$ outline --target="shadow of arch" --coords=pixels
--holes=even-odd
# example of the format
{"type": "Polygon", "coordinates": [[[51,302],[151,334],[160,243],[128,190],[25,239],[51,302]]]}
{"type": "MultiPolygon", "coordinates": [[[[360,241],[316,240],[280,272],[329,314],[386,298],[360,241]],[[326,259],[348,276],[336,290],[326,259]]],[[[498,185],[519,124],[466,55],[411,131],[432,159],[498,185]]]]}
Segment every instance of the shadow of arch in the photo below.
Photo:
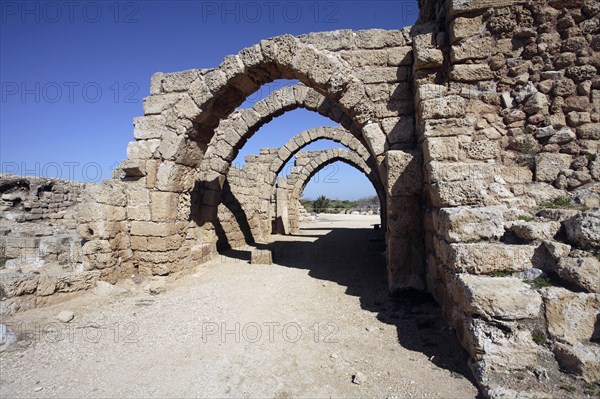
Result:
{"type": "MultiPolygon", "coordinates": [[[[217,241],[216,245],[218,251],[222,251],[243,245],[252,245],[256,242],[246,214],[241,204],[232,191],[228,180],[225,180],[221,194],[221,204],[226,207],[233,216],[239,230],[243,236],[243,242],[237,242],[231,243],[227,237],[227,233],[219,218],[218,217],[215,226],[217,241]]],[[[237,226],[233,226],[234,230],[237,226]]]]}

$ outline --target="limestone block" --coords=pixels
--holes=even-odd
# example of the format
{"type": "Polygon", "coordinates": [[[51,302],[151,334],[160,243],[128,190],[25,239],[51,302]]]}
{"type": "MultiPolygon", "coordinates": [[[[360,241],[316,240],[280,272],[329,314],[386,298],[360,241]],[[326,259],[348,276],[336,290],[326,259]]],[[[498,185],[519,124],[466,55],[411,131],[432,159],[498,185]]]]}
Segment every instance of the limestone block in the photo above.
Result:
{"type": "Polygon", "coordinates": [[[160,144],[160,141],[156,139],[150,140],[135,141],[128,143],[127,150],[127,159],[134,160],[138,159],[143,160],[149,159],[153,157],[156,150],[160,144]]]}
{"type": "Polygon", "coordinates": [[[328,32],[317,32],[299,36],[300,40],[309,44],[311,44],[321,49],[333,51],[352,48],[354,44],[354,34],[352,30],[343,29],[345,30],[339,30],[328,32]]]}
{"type": "Polygon", "coordinates": [[[486,370],[501,370],[506,373],[512,370],[523,370],[540,363],[540,359],[547,353],[546,349],[536,344],[531,337],[531,331],[524,329],[514,329],[508,331],[479,318],[463,317],[464,322],[457,326],[457,333],[463,345],[469,352],[473,358],[481,360],[474,365],[478,371],[486,374],[486,370]]]}
{"type": "Polygon", "coordinates": [[[144,206],[150,203],[149,191],[144,189],[134,190],[128,190],[127,194],[128,198],[127,206],[144,206]]]}
{"type": "Polygon", "coordinates": [[[488,64],[458,64],[452,66],[450,73],[450,78],[455,81],[464,82],[478,82],[492,79],[494,77],[493,73],[488,64]]]}
{"type": "Polygon", "coordinates": [[[420,103],[421,113],[421,118],[424,120],[431,119],[454,118],[462,117],[465,115],[466,103],[465,99],[459,96],[454,95],[450,95],[445,97],[426,100],[420,103]]]}
{"type": "Polygon", "coordinates": [[[388,280],[389,287],[391,291],[398,289],[413,288],[419,290],[424,290],[425,286],[424,277],[424,253],[421,240],[407,236],[398,237],[390,233],[387,238],[388,280]]]}
{"type": "Polygon", "coordinates": [[[487,195],[484,188],[488,185],[485,181],[475,179],[473,180],[463,181],[439,182],[429,186],[429,193],[433,206],[442,207],[466,205],[494,205],[498,202],[488,201],[486,204],[487,195]]]}
{"type": "Polygon", "coordinates": [[[576,128],[577,136],[581,139],[600,140],[600,123],[587,123],[576,128]]]}
{"type": "Polygon", "coordinates": [[[532,115],[540,113],[544,115],[548,113],[548,108],[550,103],[546,95],[540,92],[536,92],[529,97],[526,101],[524,105],[523,109],[527,115],[532,115]]]}
{"type": "Polygon", "coordinates": [[[388,118],[382,119],[382,127],[384,132],[387,136],[387,140],[390,144],[403,143],[410,143],[415,141],[414,118],[411,116],[402,116],[404,117],[388,118]]]}
{"type": "Polygon", "coordinates": [[[452,208],[442,208],[434,219],[436,227],[437,233],[443,237],[450,243],[470,242],[487,239],[499,239],[504,233],[504,212],[508,209],[504,206],[484,207],[473,208],[473,207],[460,206],[452,208]]]}
{"type": "Polygon", "coordinates": [[[271,264],[273,263],[272,254],[270,250],[266,250],[254,249],[251,252],[251,258],[250,263],[253,264],[271,264]]]}
{"type": "Polygon", "coordinates": [[[518,221],[511,224],[510,229],[512,231],[519,237],[525,240],[531,241],[536,240],[545,240],[552,239],[558,232],[561,226],[559,222],[554,221],[542,222],[532,222],[518,221]]]}
{"type": "Polygon", "coordinates": [[[462,135],[471,135],[475,131],[473,122],[465,118],[456,119],[455,117],[450,119],[436,120],[425,120],[416,127],[418,136],[429,137],[455,136],[462,135]]]}
{"type": "Polygon", "coordinates": [[[563,370],[582,376],[585,381],[591,383],[597,382],[600,378],[600,348],[597,344],[576,342],[571,345],[557,342],[554,348],[554,353],[563,370]]]}
{"type": "Polygon", "coordinates": [[[414,50],[415,62],[415,68],[419,69],[432,68],[437,68],[442,66],[444,61],[444,57],[442,52],[440,49],[432,48],[426,48],[421,46],[417,46],[414,50]]]}
{"type": "Polygon", "coordinates": [[[423,221],[422,208],[420,197],[416,196],[410,197],[401,197],[387,196],[387,229],[389,233],[395,236],[406,236],[417,237],[422,234],[421,228],[423,221]]]}
{"type": "Polygon", "coordinates": [[[0,289],[3,293],[3,297],[10,298],[29,294],[33,294],[36,290],[38,285],[39,275],[32,273],[24,273],[26,274],[12,275],[5,275],[0,281],[0,289]]]}
{"type": "Polygon", "coordinates": [[[150,96],[144,98],[143,102],[144,114],[146,115],[159,114],[168,109],[173,107],[174,104],[182,97],[182,93],[168,93],[166,94],[154,94],[150,96]]]}
{"type": "Polygon", "coordinates": [[[478,160],[493,159],[500,155],[500,150],[498,142],[494,141],[484,140],[480,140],[467,144],[466,149],[467,155],[472,159],[478,160]]]}
{"type": "Polygon", "coordinates": [[[494,40],[490,37],[480,38],[475,37],[466,39],[457,44],[453,45],[450,50],[450,56],[452,64],[472,59],[483,59],[495,53],[494,48],[494,40]]]}
{"type": "Polygon", "coordinates": [[[545,247],[548,251],[554,260],[557,261],[561,258],[567,256],[571,250],[571,246],[567,244],[562,243],[555,241],[548,240],[544,240],[543,243],[545,247]]]}
{"type": "Polygon", "coordinates": [[[576,258],[566,257],[561,258],[556,266],[556,271],[561,278],[576,285],[586,291],[593,293],[600,293],[600,261],[593,257],[576,258]]]}
{"type": "Polygon", "coordinates": [[[202,108],[208,101],[212,99],[212,94],[206,84],[203,78],[199,78],[194,80],[188,89],[188,93],[194,101],[198,107],[202,108]]]}
{"type": "Polygon", "coordinates": [[[407,196],[417,195],[421,192],[422,182],[422,174],[421,157],[418,152],[410,152],[397,151],[388,151],[386,154],[387,180],[387,191],[390,196],[407,196]]]}
{"type": "Polygon", "coordinates": [[[536,155],[536,180],[544,182],[553,182],[558,176],[560,172],[569,169],[572,158],[569,154],[551,153],[541,153],[536,155]]]}
{"type": "Polygon", "coordinates": [[[362,68],[357,70],[356,74],[365,84],[380,83],[391,83],[401,81],[406,81],[409,73],[407,67],[369,67],[367,68],[362,68]]]}
{"type": "Polygon", "coordinates": [[[426,162],[447,160],[456,161],[458,160],[459,152],[460,148],[459,141],[456,137],[442,137],[438,138],[427,138],[424,143],[424,154],[426,162]]]}
{"type": "Polygon", "coordinates": [[[451,295],[462,310],[469,315],[477,315],[486,319],[497,318],[509,320],[515,320],[538,317],[542,303],[542,298],[540,294],[532,290],[518,278],[503,277],[476,276],[468,274],[459,274],[456,279],[451,285],[451,295]]]}
{"type": "Polygon", "coordinates": [[[527,0],[472,0],[468,1],[462,0],[451,0],[448,4],[450,17],[453,18],[460,15],[472,13],[476,11],[481,11],[490,8],[498,8],[525,3],[527,0]]]}
{"type": "Polygon", "coordinates": [[[194,80],[198,78],[199,74],[201,71],[197,69],[192,69],[179,72],[167,73],[163,73],[158,76],[153,76],[153,79],[160,80],[161,87],[161,91],[166,93],[173,92],[179,92],[187,90],[189,86],[194,80]]]}
{"type": "Polygon", "coordinates": [[[125,160],[120,163],[118,168],[124,172],[126,177],[144,177],[146,174],[146,162],[139,160],[125,160]]]}
{"type": "Polygon", "coordinates": [[[116,222],[126,220],[126,208],[122,206],[116,206],[97,203],[82,203],[78,209],[78,217],[81,222],[89,222],[101,220],[101,221],[116,222]]]}
{"type": "Polygon", "coordinates": [[[417,90],[416,97],[417,102],[421,102],[426,100],[443,97],[447,94],[447,90],[446,86],[442,85],[432,84],[420,84],[417,90]]]}
{"type": "Polygon", "coordinates": [[[166,192],[150,192],[151,201],[150,208],[151,209],[152,221],[158,222],[169,221],[174,221],[177,217],[177,210],[179,197],[176,193],[166,192]]]}
{"type": "Polygon", "coordinates": [[[477,16],[472,18],[462,17],[458,17],[453,20],[450,24],[450,37],[451,43],[455,43],[457,41],[468,37],[473,36],[483,30],[483,16],[477,16]]]}
{"type": "Polygon", "coordinates": [[[596,209],[592,210],[583,212],[566,220],[564,224],[566,229],[568,240],[572,243],[581,248],[587,249],[600,248],[600,210],[596,209]]]}
{"type": "Polygon", "coordinates": [[[45,296],[52,295],[56,290],[56,285],[58,281],[57,277],[50,275],[40,275],[37,286],[36,295],[41,296],[45,296]]]}
{"type": "Polygon", "coordinates": [[[569,342],[574,342],[580,340],[585,340],[589,341],[594,335],[597,317],[600,312],[600,295],[596,294],[579,293],[575,293],[566,289],[557,287],[550,287],[542,289],[542,294],[545,306],[545,315],[548,325],[548,332],[553,339],[558,339],[569,342]]]}
{"type": "Polygon", "coordinates": [[[140,140],[157,139],[161,138],[168,129],[166,126],[166,120],[164,116],[160,115],[147,115],[149,116],[135,117],[133,122],[134,126],[134,130],[133,134],[135,139],[140,140]]]}
{"type": "Polygon", "coordinates": [[[406,42],[400,30],[369,29],[370,30],[360,30],[355,32],[355,43],[358,48],[362,48],[371,49],[398,46],[404,46],[406,42]]]}
{"type": "Polygon", "coordinates": [[[176,234],[179,230],[177,225],[173,223],[160,223],[154,222],[136,221],[132,221],[131,224],[130,232],[132,236],[147,236],[164,237],[176,234]]]}
{"type": "Polygon", "coordinates": [[[533,266],[539,268],[544,267],[546,260],[545,255],[540,246],[528,245],[512,245],[500,243],[456,243],[448,244],[444,241],[439,239],[434,242],[436,246],[436,253],[440,260],[457,272],[461,273],[484,274],[488,274],[498,271],[522,271],[533,266]]]}
{"type": "Polygon", "coordinates": [[[370,123],[363,128],[363,134],[366,138],[367,144],[373,154],[378,155],[385,153],[385,145],[386,137],[378,123],[370,123]]]}
{"type": "Polygon", "coordinates": [[[160,164],[157,174],[156,181],[156,188],[162,191],[184,192],[191,189],[194,183],[194,169],[168,161],[165,161],[160,164]]]}
{"type": "Polygon", "coordinates": [[[412,47],[408,46],[402,47],[395,47],[387,49],[388,59],[388,66],[410,66],[413,62],[413,58],[412,47]]]}

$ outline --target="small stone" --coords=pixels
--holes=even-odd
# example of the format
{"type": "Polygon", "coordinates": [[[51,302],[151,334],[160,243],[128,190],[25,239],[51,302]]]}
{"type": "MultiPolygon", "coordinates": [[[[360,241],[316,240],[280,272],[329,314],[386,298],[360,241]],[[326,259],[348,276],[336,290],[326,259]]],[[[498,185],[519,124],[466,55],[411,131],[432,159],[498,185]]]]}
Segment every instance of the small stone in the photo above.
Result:
{"type": "Polygon", "coordinates": [[[251,252],[251,258],[250,263],[253,264],[272,264],[273,262],[272,258],[272,254],[270,250],[262,250],[256,249],[251,252]]]}
{"type": "Polygon", "coordinates": [[[43,390],[43,387],[36,387],[34,390],[34,392],[39,392],[43,390]]]}
{"type": "Polygon", "coordinates": [[[359,372],[356,373],[356,374],[352,376],[352,383],[359,385],[363,384],[366,380],[366,379],[363,373],[359,372]]]}
{"type": "Polygon", "coordinates": [[[521,272],[519,276],[522,279],[529,280],[533,280],[537,278],[542,277],[544,276],[544,272],[540,269],[534,268],[530,268],[521,272]]]}
{"type": "Polygon", "coordinates": [[[63,310],[56,316],[57,320],[63,323],[67,323],[74,319],[74,314],[72,311],[68,310],[63,310]]]}
{"type": "Polygon", "coordinates": [[[367,331],[371,332],[376,330],[376,328],[372,326],[367,326],[366,329],[367,331]]]}

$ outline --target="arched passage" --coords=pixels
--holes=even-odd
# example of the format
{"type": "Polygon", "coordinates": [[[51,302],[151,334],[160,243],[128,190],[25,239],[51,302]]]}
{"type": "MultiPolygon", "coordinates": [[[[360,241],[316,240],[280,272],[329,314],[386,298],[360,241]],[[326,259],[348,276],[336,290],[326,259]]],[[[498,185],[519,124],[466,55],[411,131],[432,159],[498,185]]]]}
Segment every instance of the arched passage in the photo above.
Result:
{"type": "MultiPolygon", "coordinates": [[[[201,173],[199,180],[203,183],[198,187],[204,191],[202,202],[202,211],[199,216],[201,226],[215,219],[217,203],[213,202],[220,197],[219,192],[231,165],[241,148],[252,135],[272,119],[294,109],[303,108],[316,112],[334,121],[338,122],[360,142],[365,149],[369,150],[367,143],[355,121],[351,119],[336,102],[301,84],[276,90],[264,99],[256,103],[252,108],[238,110],[222,120],[209,144],[204,158],[199,167],[201,173]]],[[[277,173],[269,169],[264,171],[268,181],[275,181],[277,173]]],[[[265,202],[269,200],[269,192],[263,191],[261,200],[265,202]]],[[[284,145],[281,152],[290,147],[284,145]]],[[[375,161],[373,152],[369,151],[375,161]]]]}
{"type": "MultiPolygon", "coordinates": [[[[262,180],[258,183],[263,186],[258,192],[267,194],[268,198],[261,198],[261,209],[272,209],[269,205],[273,198],[277,177],[283,168],[294,155],[303,148],[319,140],[328,139],[343,145],[363,159],[366,164],[375,172],[376,178],[381,187],[381,180],[377,172],[376,162],[358,138],[347,130],[341,127],[320,127],[304,131],[293,137],[281,147],[277,149],[262,148],[257,162],[260,166],[258,177],[262,180]]],[[[266,213],[264,215],[263,229],[270,229],[274,215],[266,213]]],[[[385,209],[385,200],[384,193],[378,192],[382,209],[385,209]]],[[[285,227],[279,231],[286,231],[285,227]]]]}
{"type": "Polygon", "coordinates": [[[288,187],[289,219],[292,232],[297,232],[299,227],[298,212],[298,208],[299,200],[306,185],[314,175],[327,166],[333,163],[340,161],[345,163],[354,167],[363,173],[373,185],[381,203],[385,202],[385,195],[384,188],[375,170],[370,167],[367,163],[360,155],[353,151],[337,148],[325,150],[309,151],[297,154],[302,158],[307,158],[304,162],[302,167],[296,166],[294,172],[288,176],[288,187]]]}
{"type": "MultiPolygon", "coordinates": [[[[224,122],[247,97],[261,86],[276,79],[300,80],[306,89],[294,88],[303,92],[309,88],[338,106],[345,116],[340,122],[351,131],[356,131],[378,165],[377,170],[386,173],[384,163],[386,150],[414,145],[414,106],[411,71],[412,50],[408,31],[358,31],[347,31],[331,36],[317,34],[298,37],[286,35],[266,40],[225,58],[218,68],[192,70],[168,74],[158,73],[152,77],[151,96],[144,99],[144,116],[135,120],[134,141],[128,145],[128,160],[121,165],[126,178],[140,182],[129,186],[132,207],[137,208],[140,220],[133,224],[127,233],[132,237],[148,237],[149,227],[155,237],[179,236],[183,244],[170,248],[159,257],[143,247],[133,250],[133,263],[156,274],[163,274],[178,270],[186,264],[214,250],[214,232],[209,225],[216,220],[216,212],[232,154],[224,154],[227,148],[239,148],[254,131],[252,127],[265,122],[281,111],[281,99],[274,96],[274,103],[260,102],[250,111],[239,113],[229,126],[224,122]],[[378,58],[363,60],[364,50],[381,48],[385,62],[380,63],[378,58]],[[217,128],[228,132],[223,139],[227,146],[216,144],[217,128]],[[225,157],[210,157],[211,150],[225,157]],[[211,167],[205,168],[202,164],[206,160],[211,167]]],[[[325,103],[313,105],[321,110],[325,103]]]]}

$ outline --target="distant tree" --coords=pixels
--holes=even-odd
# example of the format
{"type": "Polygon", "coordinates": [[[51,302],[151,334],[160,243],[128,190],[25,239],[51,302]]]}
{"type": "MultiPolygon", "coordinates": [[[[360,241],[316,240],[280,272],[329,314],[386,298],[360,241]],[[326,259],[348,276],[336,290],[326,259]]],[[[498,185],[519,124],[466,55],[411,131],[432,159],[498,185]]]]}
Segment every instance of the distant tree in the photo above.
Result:
{"type": "Polygon", "coordinates": [[[329,208],[331,202],[326,196],[322,195],[321,194],[313,203],[313,211],[319,213],[319,212],[323,212],[329,208]]]}

